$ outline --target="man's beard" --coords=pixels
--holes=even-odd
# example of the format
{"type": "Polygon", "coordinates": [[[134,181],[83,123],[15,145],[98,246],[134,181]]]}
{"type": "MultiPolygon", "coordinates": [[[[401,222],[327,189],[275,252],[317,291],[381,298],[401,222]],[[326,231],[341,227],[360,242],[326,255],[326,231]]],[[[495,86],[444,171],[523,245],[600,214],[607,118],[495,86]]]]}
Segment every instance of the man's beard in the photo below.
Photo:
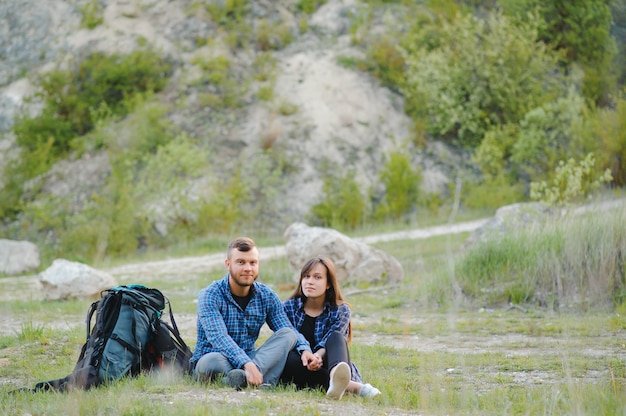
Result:
{"type": "Polygon", "coordinates": [[[253,277],[252,281],[248,283],[248,279],[246,276],[245,281],[241,278],[241,275],[236,275],[230,271],[229,271],[233,281],[237,286],[244,287],[248,287],[252,286],[255,281],[256,281],[258,277],[258,273],[257,275],[253,277]]]}

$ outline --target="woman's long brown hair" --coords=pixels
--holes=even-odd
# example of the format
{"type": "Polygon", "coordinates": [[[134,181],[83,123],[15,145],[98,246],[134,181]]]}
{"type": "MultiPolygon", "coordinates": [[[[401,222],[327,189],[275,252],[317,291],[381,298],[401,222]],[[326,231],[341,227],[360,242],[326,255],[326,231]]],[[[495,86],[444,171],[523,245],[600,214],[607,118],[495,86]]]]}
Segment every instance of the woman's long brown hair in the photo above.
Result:
{"type": "MultiPolygon", "coordinates": [[[[297,286],[290,298],[300,298],[305,304],[307,299],[302,290],[302,280],[310,271],[314,267],[318,264],[320,264],[324,266],[327,272],[327,282],[329,286],[325,294],[325,302],[329,302],[333,306],[338,306],[345,303],[349,308],[351,306],[346,302],[343,297],[336,277],[336,273],[334,264],[330,258],[322,256],[318,256],[308,260],[302,268],[300,274],[300,278],[297,286]]],[[[351,319],[348,328],[348,343],[350,343],[352,338],[351,319]]]]}

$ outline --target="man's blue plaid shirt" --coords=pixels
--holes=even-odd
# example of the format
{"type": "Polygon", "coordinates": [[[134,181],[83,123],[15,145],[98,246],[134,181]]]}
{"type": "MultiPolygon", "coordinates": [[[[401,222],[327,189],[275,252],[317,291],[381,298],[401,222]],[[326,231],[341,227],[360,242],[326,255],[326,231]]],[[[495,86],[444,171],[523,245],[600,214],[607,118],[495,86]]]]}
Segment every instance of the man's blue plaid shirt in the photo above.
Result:
{"type": "MultiPolygon", "coordinates": [[[[199,293],[197,308],[198,313],[197,322],[197,341],[194,352],[190,361],[193,365],[204,355],[211,352],[218,352],[224,355],[235,368],[242,368],[245,363],[251,361],[247,353],[255,351],[255,344],[262,326],[266,322],[271,330],[276,331],[286,326],[297,332],[288,319],[278,296],[267,286],[256,281],[251,288],[252,296],[245,310],[242,310],[232,296],[228,282],[228,273],[224,278],[214,282],[199,293]]],[[[296,347],[299,351],[311,349],[308,343],[299,332],[296,347]]]]}

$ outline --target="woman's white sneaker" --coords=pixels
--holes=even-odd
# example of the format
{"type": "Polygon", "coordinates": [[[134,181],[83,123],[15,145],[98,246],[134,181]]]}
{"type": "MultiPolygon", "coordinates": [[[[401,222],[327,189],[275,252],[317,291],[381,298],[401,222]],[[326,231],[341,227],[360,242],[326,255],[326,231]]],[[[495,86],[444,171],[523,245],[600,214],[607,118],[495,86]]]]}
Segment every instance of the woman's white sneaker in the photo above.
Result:
{"type": "Polygon", "coordinates": [[[381,394],[380,390],[379,390],[368,383],[369,384],[363,384],[360,389],[359,392],[359,396],[364,397],[373,397],[381,394]]]}
{"type": "Polygon", "coordinates": [[[326,394],[329,398],[337,400],[341,399],[350,381],[351,377],[351,370],[349,365],[345,362],[339,362],[330,372],[330,376],[329,387],[326,394]]]}

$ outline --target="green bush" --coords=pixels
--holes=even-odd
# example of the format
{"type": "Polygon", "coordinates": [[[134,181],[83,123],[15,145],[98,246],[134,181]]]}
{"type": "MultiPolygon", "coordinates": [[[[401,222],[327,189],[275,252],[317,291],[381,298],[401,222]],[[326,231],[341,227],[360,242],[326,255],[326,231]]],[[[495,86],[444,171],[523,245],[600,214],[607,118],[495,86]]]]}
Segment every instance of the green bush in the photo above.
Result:
{"type": "Polygon", "coordinates": [[[140,247],[159,247],[200,235],[195,232],[197,206],[188,192],[189,182],[206,171],[208,156],[196,141],[183,134],[177,134],[166,118],[166,106],[136,98],[133,102],[134,110],[123,122],[104,124],[92,133],[106,145],[104,149],[108,154],[111,169],[104,186],[87,194],[79,194],[68,197],[59,197],[49,194],[38,194],[36,199],[24,199],[19,222],[22,236],[27,236],[32,241],[46,241],[41,245],[45,258],[63,257],[86,262],[100,261],[105,258],[122,256],[134,253],[140,247]],[[171,228],[166,239],[154,229],[157,221],[168,224],[171,228]]]}
{"type": "Polygon", "coordinates": [[[473,209],[479,209],[486,208],[495,209],[521,201],[525,199],[523,185],[513,180],[504,174],[499,174],[494,176],[487,175],[474,182],[470,181],[464,182],[462,193],[462,202],[464,206],[473,209]]]}
{"type": "Polygon", "coordinates": [[[296,172],[298,168],[297,158],[286,154],[280,147],[275,144],[267,148],[257,151],[252,155],[248,155],[250,163],[240,165],[245,166],[245,170],[249,170],[255,174],[246,173],[243,177],[251,199],[243,207],[248,218],[247,223],[255,229],[261,231],[282,232],[281,226],[286,218],[284,214],[292,202],[284,196],[289,193],[289,183],[288,178],[296,172]]]}
{"type": "Polygon", "coordinates": [[[503,125],[495,126],[486,132],[484,137],[480,144],[470,158],[481,170],[483,174],[487,179],[500,176],[507,173],[508,169],[510,155],[519,133],[519,126],[516,124],[507,124],[503,125]]]}
{"type": "Polygon", "coordinates": [[[597,111],[590,117],[591,129],[591,137],[595,138],[599,147],[596,154],[599,164],[602,169],[610,169],[614,182],[615,186],[622,186],[626,185],[626,100],[623,96],[616,100],[616,104],[615,108],[604,108],[597,111]]]}
{"type": "Polygon", "coordinates": [[[297,10],[307,14],[311,14],[315,12],[319,7],[327,2],[327,0],[299,0],[297,4],[297,10]]]}
{"type": "Polygon", "coordinates": [[[379,219],[384,219],[399,220],[407,216],[416,209],[419,197],[419,185],[421,181],[421,175],[418,169],[414,168],[411,164],[410,158],[407,152],[393,152],[389,154],[387,162],[379,174],[381,183],[384,185],[385,191],[382,203],[375,210],[374,216],[379,219]]]}
{"type": "Polygon", "coordinates": [[[271,23],[264,19],[258,23],[255,33],[257,48],[262,51],[279,50],[286,47],[292,41],[293,37],[289,28],[285,23],[271,23]]]}
{"type": "Polygon", "coordinates": [[[403,83],[405,79],[405,61],[397,41],[389,37],[378,39],[368,46],[366,54],[366,60],[369,64],[368,69],[371,73],[382,81],[384,85],[398,91],[403,87],[403,83]]]}
{"type": "Polygon", "coordinates": [[[27,116],[19,117],[13,127],[18,145],[32,151],[51,137],[54,139],[53,147],[56,154],[61,157],[71,150],[73,138],[84,135],[93,129],[97,120],[93,119],[93,111],[105,104],[115,116],[124,116],[128,111],[125,101],[141,93],[160,91],[166,85],[172,66],[155,52],[150,50],[139,50],[127,55],[116,54],[108,56],[101,53],[95,53],[78,62],[68,70],[53,70],[36,81],[41,91],[38,96],[45,105],[41,115],[31,118],[27,116]]]}
{"type": "Polygon", "coordinates": [[[326,227],[351,230],[362,224],[365,219],[367,214],[366,209],[367,208],[365,196],[361,193],[359,184],[356,182],[354,172],[347,172],[343,175],[327,175],[324,179],[322,193],[323,194],[322,201],[312,207],[311,211],[313,223],[326,227]]]}
{"type": "Polygon", "coordinates": [[[95,53],[73,64],[67,71],[59,69],[48,72],[34,82],[39,86],[39,93],[34,97],[44,105],[41,113],[33,118],[25,114],[17,118],[13,127],[17,144],[21,149],[20,157],[5,170],[5,174],[9,179],[0,193],[0,214],[12,217],[18,213],[23,205],[24,185],[27,181],[45,172],[58,160],[73,150],[85,148],[85,135],[93,130],[103,118],[121,117],[129,112],[133,98],[140,94],[149,93],[161,90],[166,85],[172,66],[152,50],[139,50],[127,55],[106,55],[95,53]]]}
{"type": "Polygon", "coordinates": [[[478,187],[471,186],[471,195],[465,202],[475,207],[482,203],[480,199],[485,198],[485,206],[497,207],[491,203],[520,200],[528,196],[528,188],[531,181],[538,182],[549,180],[561,160],[572,158],[580,159],[587,153],[601,151],[600,143],[595,137],[588,109],[583,98],[572,90],[568,96],[545,104],[528,112],[519,123],[496,126],[487,131],[482,141],[471,158],[481,169],[483,176],[478,182],[478,187]]]}
{"type": "Polygon", "coordinates": [[[501,0],[504,10],[522,21],[537,20],[541,21],[539,39],[549,45],[561,54],[564,67],[569,68],[575,64],[580,65],[584,72],[583,95],[592,102],[605,105],[610,103],[609,96],[615,89],[619,69],[612,63],[617,54],[616,43],[610,32],[613,23],[609,3],[605,0],[574,0],[566,2],[558,0],[541,1],[537,0],[527,0],[521,1],[501,0]]]}
{"type": "Polygon", "coordinates": [[[277,62],[276,58],[272,56],[271,52],[262,52],[257,55],[253,64],[254,73],[253,76],[256,81],[264,82],[269,81],[273,81],[276,76],[276,72],[277,62]]]}
{"type": "Polygon", "coordinates": [[[124,121],[119,124],[120,131],[115,134],[110,134],[105,140],[107,148],[114,159],[120,157],[128,161],[143,163],[144,159],[152,156],[163,146],[169,143],[178,134],[167,117],[168,109],[166,105],[143,97],[137,97],[127,104],[133,109],[124,121]]]}
{"type": "Polygon", "coordinates": [[[99,8],[98,0],[92,0],[87,3],[81,8],[81,12],[83,16],[81,22],[81,27],[89,29],[93,29],[99,25],[103,23],[103,10],[99,8]]]}
{"type": "Polygon", "coordinates": [[[231,61],[226,57],[222,55],[212,59],[196,58],[191,62],[197,65],[203,70],[204,76],[199,83],[202,88],[201,97],[203,97],[203,104],[211,107],[216,110],[230,109],[242,106],[242,98],[247,90],[247,82],[242,82],[231,61]]]}
{"type": "Polygon", "coordinates": [[[225,0],[222,2],[206,2],[205,6],[211,17],[214,22],[222,26],[229,28],[237,27],[241,23],[249,8],[249,0],[225,0]]]}
{"type": "Polygon", "coordinates": [[[197,226],[200,232],[219,234],[228,234],[239,228],[241,224],[246,219],[243,205],[251,201],[251,197],[249,192],[242,177],[242,172],[240,171],[225,179],[217,179],[213,185],[211,195],[208,199],[200,204],[198,212],[198,221],[197,226]]]}
{"type": "Polygon", "coordinates": [[[584,124],[587,109],[584,100],[577,93],[572,91],[568,96],[535,108],[527,113],[519,123],[519,131],[511,151],[510,160],[519,172],[527,174],[531,180],[540,180],[550,174],[561,160],[571,157],[580,157],[585,151],[585,128],[584,124]]]}
{"type": "Polygon", "coordinates": [[[408,36],[405,49],[407,69],[407,79],[403,90],[407,103],[416,117],[424,117],[428,122],[428,133],[446,139],[456,139],[465,146],[477,147],[488,130],[495,126],[519,122],[527,112],[567,93],[565,78],[557,70],[557,57],[541,43],[537,42],[538,28],[530,24],[516,24],[503,15],[491,12],[484,20],[468,15],[459,15],[450,22],[443,22],[441,27],[437,29],[437,38],[430,43],[424,37],[429,32],[424,28],[408,36]]]}
{"type": "Polygon", "coordinates": [[[252,154],[241,154],[239,163],[234,163],[231,168],[221,169],[222,177],[214,177],[210,184],[208,195],[194,205],[194,212],[197,219],[193,226],[198,232],[194,235],[211,234],[226,234],[243,230],[253,231],[260,234],[283,232],[280,228],[284,222],[284,214],[292,202],[283,196],[289,192],[287,177],[297,169],[296,162],[278,148],[259,149],[252,154]]]}
{"type": "MultiPolygon", "coordinates": [[[[5,168],[4,173],[5,180],[2,188],[0,191],[0,218],[14,218],[22,209],[26,202],[23,197],[25,192],[24,185],[30,179],[47,171],[56,160],[53,149],[53,139],[49,138],[46,142],[40,144],[40,146],[31,150],[22,148],[17,159],[11,161],[5,168]]],[[[29,200],[33,198],[39,189],[29,189],[29,200]]]]}
{"type": "Polygon", "coordinates": [[[603,183],[611,182],[612,178],[609,170],[599,174],[595,166],[595,158],[593,153],[589,153],[584,159],[577,162],[573,159],[570,159],[566,162],[560,161],[550,182],[543,181],[531,183],[531,199],[539,200],[549,205],[566,205],[576,202],[581,202],[589,198],[592,191],[596,189],[603,183]]]}

